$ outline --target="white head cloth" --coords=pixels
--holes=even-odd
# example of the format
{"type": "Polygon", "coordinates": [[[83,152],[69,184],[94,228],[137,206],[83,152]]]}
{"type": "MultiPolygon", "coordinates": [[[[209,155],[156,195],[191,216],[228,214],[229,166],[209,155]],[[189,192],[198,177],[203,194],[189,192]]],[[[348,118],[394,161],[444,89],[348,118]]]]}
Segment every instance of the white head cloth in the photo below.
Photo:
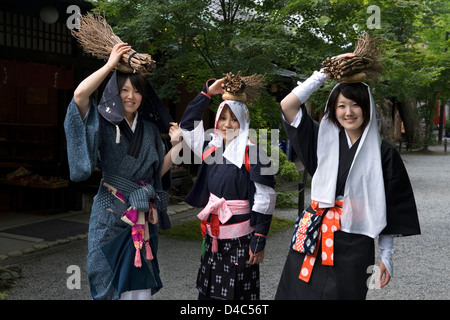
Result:
{"type": "Polygon", "coordinates": [[[220,116],[225,106],[228,105],[238,121],[240,125],[238,136],[231,141],[227,146],[223,154],[223,157],[241,169],[244,160],[246,145],[251,144],[248,138],[249,132],[250,117],[248,109],[245,103],[232,100],[224,100],[219,106],[215,117],[214,136],[209,143],[209,146],[221,147],[223,143],[223,139],[217,127],[220,116]]]}
{"type": "MultiPolygon", "coordinates": [[[[249,112],[245,103],[232,100],[224,100],[219,106],[215,117],[214,134],[211,134],[211,139],[208,144],[208,148],[212,146],[221,147],[223,143],[223,139],[217,127],[220,116],[225,106],[228,105],[240,124],[239,134],[229,143],[222,155],[227,160],[241,169],[244,160],[246,145],[253,145],[248,138],[250,119],[249,112]]],[[[200,158],[204,152],[203,147],[205,139],[205,133],[203,125],[203,121],[199,121],[194,130],[188,131],[181,128],[183,139],[194,153],[200,158]]],[[[224,159],[215,159],[216,162],[222,161],[224,159]]]]}
{"type": "MultiPolygon", "coordinates": [[[[374,238],[386,227],[386,209],[384,183],[381,158],[381,140],[378,130],[375,105],[369,86],[366,85],[370,99],[370,120],[363,133],[352,163],[345,185],[341,224],[341,230],[345,232],[361,234],[374,238]]],[[[311,198],[319,203],[320,208],[333,207],[335,202],[336,185],[339,157],[339,128],[325,116],[322,120],[319,127],[317,152],[318,166],[312,180],[311,198]]]]}

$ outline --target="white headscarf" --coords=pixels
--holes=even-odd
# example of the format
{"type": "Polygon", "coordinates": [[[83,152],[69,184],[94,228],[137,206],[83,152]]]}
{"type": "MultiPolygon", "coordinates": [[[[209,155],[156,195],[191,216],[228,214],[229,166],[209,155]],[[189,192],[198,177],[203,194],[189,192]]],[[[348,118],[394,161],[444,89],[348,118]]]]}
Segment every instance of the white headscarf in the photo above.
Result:
{"type": "MultiPolygon", "coordinates": [[[[341,221],[341,230],[346,232],[366,235],[375,238],[386,227],[386,209],[384,183],[381,158],[381,140],[378,130],[375,104],[369,88],[366,84],[370,100],[370,120],[363,133],[352,163],[345,185],[344,198],[341,221]]],[[[318,166],[312,179],[311,199],[319,202],[321,208],[333,207],[335,202],[336,184],[339,161],[339,128],[325,116],[322,120],[319,127],[317,152],[318,166]]]]}
{"type": "MultiPolygon", "coordinates": [[[[211,134],[212,137],[210,142],[208,143],[208,147],[216,146],[220,148],[223,144],[223,139],[217,127],[220,116],[225,106],[228,105],[240,124],[239,134],[228,144],[222,156],[240,169],[244,161],[246,145],[253,145],[248,138],[249,131],[250,117],[248,109],[245,103],[232,100],[224,100],[219,106],[215,117],[214,134],[211,134]]],[[[181,128],[183,134],[183,138],[191,149],[200,158],[204,150],[202,150],[205,139],[205,134],[203,125],[203,121],[200,121],[192,131],[188,131],[181,128]]]]}
{"type": "Polygon", "coordinates": [[[240,125],[238,136],[233,139],[227,146],[222,156],[241,169],[244,159],[246,146],[251,143],[248,138],[249,130],[250,118],[248,109],[245,103],[232,100],[224,100],[219,106],[215,117],[214,136],[208,145],[211,146],[221,147],[223,143],[223,139],[217,127],[220,116],[225,106],[228,105],[238,121],[240,125]]]}

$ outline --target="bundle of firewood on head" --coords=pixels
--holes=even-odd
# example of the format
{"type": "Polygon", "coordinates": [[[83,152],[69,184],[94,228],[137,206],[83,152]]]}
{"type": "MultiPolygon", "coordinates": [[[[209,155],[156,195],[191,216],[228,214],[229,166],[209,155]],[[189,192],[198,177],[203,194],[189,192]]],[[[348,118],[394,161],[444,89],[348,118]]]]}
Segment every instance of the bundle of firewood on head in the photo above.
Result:
{"type": "MultiPolygon", "coordinates": [[[[93,55],[98,58],[106,60],[108,59],[114,45],[123,42],[118,36],[114,34],[113,30],[103,17],[99,15],[88,14],[80,18],[80,27],[78,31],[72,29],[72,34],[78,41],[85,52],[93,55]]],[[[122,55],[122,59],[117,68],[119,71],[127,73],[139,73],[143,75],[150,74],[152,70],[156,67],[156,64],[149,54],[145,54],[139,53],[133,50],[130,50],[122,55]]]]}
{"type": "Polygon", "coordinates": [[[261,94],[261,90],[264,85],[264,76],[262,75],[254,74],[250,76],[240,76],[240,70],[236,76],[231,72],[225,74],[224,81],[221,88],[225,91],[222,95],[222,100],[233,100],[242,102],[248,104],[250,104],[259,98],[261,94]]]}
{"type": "Polygon", "coordinates": [[[363,37],[359,38],[357,45],[353,53],[356,56],[349,58],[328,58],[321,63],[324,68],[324,72],[328,74],[328,77],[336,79],[341,83],[358,82],[365,81],[368,77],[375,81],[378,79],[378,75],[384,71],[381,63],[379,60],[380,51],[378,47],[380,40],[379,38],[371,38],[367,32],[363,37]]]}

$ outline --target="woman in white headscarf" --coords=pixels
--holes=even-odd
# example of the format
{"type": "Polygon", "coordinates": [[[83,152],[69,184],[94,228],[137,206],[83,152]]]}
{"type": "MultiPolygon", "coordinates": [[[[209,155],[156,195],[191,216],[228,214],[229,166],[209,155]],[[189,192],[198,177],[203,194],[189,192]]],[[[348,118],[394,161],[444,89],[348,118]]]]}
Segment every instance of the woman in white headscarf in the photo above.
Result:
{"type": "Polygon", "coordinates": [[[271,167],[267,157],[262,162],[257,147],[248,138],[250,116],[244,99],[238,99],[236,95],[226,96],[222,87],[225,79],[208,81],[201,93],[189,104],[180,122],[183,138],[194,154],[202,159],[194,186],[185,201],[193,206],[204,208],[198,216],[201,221],[201,229],[204,240],[200,267],[198,272],[197,283],[200,299],[251,300],[259,299],[259,264],[264,260],[264,249],[275,205],[276,195],[274,190],[275,180],[273,174],[262,174],[261,170],[271,167]],[[219,105],[216,115],[213,137],[205,136],[202,118],[205,110],[210,103],[211,95],[222,94],[223,102],[219,105]]]}
{"type": "MultiPolygon", "coordinates": [[[[408,176],[399,154],[393,146],[381,140],[378,130],[375,106],[369,86],[364,83],[340,83],[332,90],[327,103],[324,116],[320,124],[312,120],[303,104],[313,92],[320,88],[327,78],[327,74],[316,71],[311,77],[295,88],[281,103],[281,107],[286,131],[295,151],[312,177],[311,204],[297,219],[288,255],[276,294],[276,299],[365,299],[367,293],[370,268],[374,266],[374,239],[378,237],[381,254],[377,284],[382,287],[388,283],[393,273],[392,257],[394,236],[420,234],[420,230],[414,196],[408,176]]],[[[350,56],[346,53],[339,58],[350,56]]]]}

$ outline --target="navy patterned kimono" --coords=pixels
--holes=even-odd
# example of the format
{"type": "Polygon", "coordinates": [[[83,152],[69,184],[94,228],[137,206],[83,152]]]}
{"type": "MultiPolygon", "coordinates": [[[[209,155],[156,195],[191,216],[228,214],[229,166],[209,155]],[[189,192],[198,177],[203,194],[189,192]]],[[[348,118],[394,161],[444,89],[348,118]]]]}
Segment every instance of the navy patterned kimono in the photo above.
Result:
{"type": "MultiPolygon", "coordinates": [[[[260,285],[259,264],[249,265],[249,248],[253,233],[241,237],[230,239],[218,239],[218,252],[211,252],[213,240],[207,233],[206,238],[205,254],[202,256],[197,279],[197,287],[199,291],[199,299],[250,300],[259,300],[260,285]]],[[[184,201],[195,207],[206,207],[211,193],[220,198],[228,200],[249,200],[251,209],[253,205],[255,192],[255,182],[272,188],[276,185],[274,175],[262,175],[261,170],[270,166],[268,159],[261,161],[257,147],[253,145],[249,150],[250,155],[257,155],[256,161],[250,161],[250,172],[244,165],[240,168],[233,164],[226,163],[226,159],[220,164],[215,163],[209,164],[205,161],[200,165],[195,184],[184,201]]],[[[193,130],[195,121],[202,119],[203,113],[211,100],[204,95],[200,93],[188,106],[180,123],[180,127],[187,130],[193,130]]],[[[234,216],[227,220],[226,225],[242,222],[250,219],[251,225],[256,225],[258,218],[265,215],[251,211],[251,213],[234,216]]],[[[224,150],[218,149],[210,155],[215,158],[216,153],[223,154],[224,150]]]]}
{"type": "MultiPolygon", "coordinates": [[[[64,127],[65,127],[71,180],[80,181],[87,179],[96,166],[102,170],[102,180],[120,191],[126,199],[125,203],[121,202],[101,184],[93,202],[89,227],[87,269],[91,291],[93,299],[118,299],[123,292],[135,290],[151,289],[153,295],[162,287],[159,271],[157,256],[158,237],[157,236],[157,227],[168,228],[170,225],[166,214],[168,195],[163,189],[161,174],[161,167],[166,153],[157,127],[140,115],[134,134],[124,120],[118,125],[121,133],[120,142],[116,144],[117,127],[98,112],[96,103],[91,98],[90,109],[86,119],[82,120],[77,105],[73,99],[68,107],[64,127]],[[150,244],[154,259],[149,261],[142,258],[142,267],[135,267],[134,262],[136,250],[132,241],[131,226],[121,220],[122,213],[130,206],[136,207],[139,211],[149,212],[149,200],[157,207],[159,218],[159,224],[149,224],[150,244]]],[[[145,257],[145,249],[143,248],[140,256],[145,257]]]]}
{"type": "MultiPolygon", "coordinates": [[[[218,253],[213,253],[211,249],[213,240],[211,236],[207,235],[205,253],[202,257],[197,279],[197,288],[203,297],[232,300],[258,300],[260,287],[259,264],[249,265],[249,247],[253,232],[248,235],[233,239],[218,239],[218,253]]],[[[275,180],[270,181],[273,176],[267,177],[263,180],[258,178],[261,167],[261,163],[252,165],[249,173],[244,165],[240,168],[232,164],[210,164],[202,163],[193,189],[185,200],[189,204],[199,207],[204,207],[208,201],[209,193],[228,200],[236,200],[249,199],[251,208],[253,201],[255,190],[253,180],[272,184],[275,180]]],[[[249,219],[254,220],[259,213],[251,212],[251,213],[232,217],[226,224],[238,223],[249,219]]]]}

